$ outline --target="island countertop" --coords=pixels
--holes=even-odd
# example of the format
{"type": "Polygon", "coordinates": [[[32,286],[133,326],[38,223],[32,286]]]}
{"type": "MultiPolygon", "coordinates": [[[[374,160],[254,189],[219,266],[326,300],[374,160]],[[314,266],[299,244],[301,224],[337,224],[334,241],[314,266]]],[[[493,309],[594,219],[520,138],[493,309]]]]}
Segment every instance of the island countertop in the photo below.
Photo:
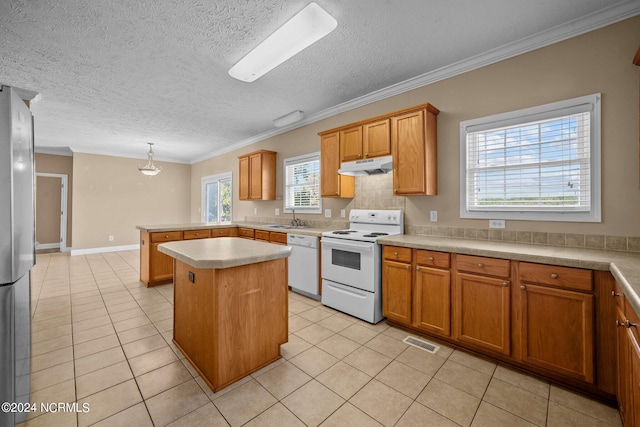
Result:
{"type": "Polygon", "coordinates": [[[264,242],[231,237],[222,237],[207,239],[187,240],[164,243],[158,246],[159,251],[196,268],[209,269],[222,269],[289,257],[291,253],[291,247],[264,242]]]}

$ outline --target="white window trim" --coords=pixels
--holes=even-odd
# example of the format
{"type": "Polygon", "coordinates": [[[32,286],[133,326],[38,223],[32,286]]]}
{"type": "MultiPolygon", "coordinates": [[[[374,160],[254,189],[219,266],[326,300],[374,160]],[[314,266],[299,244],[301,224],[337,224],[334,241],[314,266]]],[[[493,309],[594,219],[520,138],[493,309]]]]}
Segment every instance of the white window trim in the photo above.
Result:
{"type": "MultiPolygon", "coordinates": [[[[232,172],[227,172],[218,174],[215,175],[205,176],[201,178],[201,206],[200,210],[201,214],[201,222],[206,222],[206,185],[214,182],[228,179],[231,180],[232,187],[233,189],[233,183],[232,172]]],[[[231,214],[233,219],[233,196],[232,198],[231,214]]]]}
{"type": "MultiPolygon", "coordinates": [[[[292,209],[285,206],[286,202],[286,169],[289,163],[297,163],[306,161],[311,160],[316,160],[321,161],[320,156],[320,152],[315,152],[297,156],[288,158],[283,160],[283,177],[282,181],[283,189],[283,213],[292,213],[292,209]]],[[[320,195],[319,200],[319,206],[316,208],[295,208],[296,213],[313,214],[322,214],[322,198],[320,195]]],[[[319,172],[321,175],[321,166],[319,172]]]]}
{"type": "Polygon", "coordinates": [[[524,109],[460,122],[460,218],[526,220],[549,221],[584,222],[601,222],[601,94],[597,93],[572,99],[524,109]],[[567,210],[566,212],[522,211],[512,211],[487,209],[486,211],[472,211],[467,208],[467,132],[502,127],[529,121],[530,116],[538,116],[539,118],[559,116],[563,114],[563,110],[569,110],[589,103],[591,112],[590,141],[591,152],[590,159],[591,187],[591,205],[589,210],[580,212],[567,210]]]}

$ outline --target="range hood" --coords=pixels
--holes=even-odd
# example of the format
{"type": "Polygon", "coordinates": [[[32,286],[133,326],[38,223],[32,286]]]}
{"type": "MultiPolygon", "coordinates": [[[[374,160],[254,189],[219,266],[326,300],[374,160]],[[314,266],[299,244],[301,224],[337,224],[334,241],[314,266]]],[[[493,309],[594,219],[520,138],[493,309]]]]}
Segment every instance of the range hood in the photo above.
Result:
{"type": "Polygon", "coordinates": [[[392,171],[392,156],[385,156],[368,159],[365,159],[342,163],[338,173],[342,175],[357,176],[364,176],[388,173],[392,171]]]}

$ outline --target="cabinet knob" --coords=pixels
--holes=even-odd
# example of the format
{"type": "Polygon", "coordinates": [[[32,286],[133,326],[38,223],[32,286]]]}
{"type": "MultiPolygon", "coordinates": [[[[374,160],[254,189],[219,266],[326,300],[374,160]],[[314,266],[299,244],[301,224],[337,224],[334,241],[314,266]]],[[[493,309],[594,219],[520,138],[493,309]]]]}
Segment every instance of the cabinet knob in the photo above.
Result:
{"type": "Polygon", "coordinates": [[[521,290],[526,290],[526,286],[522,285],[520,287],[521,290]]]}
{"type": "Polygon", "coordinates": [[[170,236],[166,235],[165,234],[165,238],[168,238],[170,236]]]}
{"type": "Polygon", "coordinates": [[[428,260],[432,262],[434,261],[434,257],[429,257],[428,260]]]}
{"type": "Polygon", "coordinates": [[[616,290],[612,290],[611,292],[611,296],[614,297],[619,297],[620,295],[621,294],[614,291],[616,290]]]}
{"type": "Polygon", "coordinates": [[[625,319],[625,324],[627,328],[636,327],[637,327],[637,324],[633,323],[632,323],[627,319],[626,321],[625,319]]]}
{"type": "Polygon", "coordinates": [[[549,276],[553,279],[557,279],[558,277],[558,275],[554,273],[549,276]]]}
{"type": "Polygon", "coordinates": [[[410,265],[406,265],[405,268],[405,269],[409,269],[410,267],[410,265]]]}
{"type": "Polygon", "coordinates": [[[358,155],[359,158],[362,157],[362,156],[359,152],[358,155]]]}
{"type": "Polygon", "coordinates": [[[336,192],[335,195],[338,196],[339,194],[339,192],[336,192]]]}
{"type": "Polygon", "coordinates": [[[398,252],[394,252],[394,256],[398,257],[396,256],[398,256],[398,252]]]}
{"type": "Polygon", "coordinates": [[[484,264],[482,263],[478,263],[478,265],[476,265],[480,268],[483,268],[484,266],[484,264]]]}
{"type": "Polygon", "coordinates": [[[394,189],[394,193],[397,193],[397,189],[394,189]]]}
{"type": "Polygon", "coordinates": [[[623,323],[616,319],[615,323],[617,327],[624,327],[625,325],[623,323]]]}
{"type": "Polygon", "coordinates": [[[368,153],[365,153],[365,157],[368,157],[368,153]]]}
{"type": "Polygon", "coordinates": [[[509,285],[508,282],[503,282],[502,285],[503,287],[507,287],[509,285]]]}
{"type": "Polygon", "coordinates": [[[418,266],[416,266],[416,271],[420,271],[420,267],[418,266]]]}

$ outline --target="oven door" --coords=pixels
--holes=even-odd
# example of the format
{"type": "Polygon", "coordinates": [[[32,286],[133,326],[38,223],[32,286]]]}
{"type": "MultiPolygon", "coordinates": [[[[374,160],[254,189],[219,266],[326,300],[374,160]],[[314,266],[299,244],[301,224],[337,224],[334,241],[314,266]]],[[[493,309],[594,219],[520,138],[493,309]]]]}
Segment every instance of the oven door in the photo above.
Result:
{"type": "Polygon", "coordinates": [[[377,243],[322,237],[322,278],[328,280],[371,292],[375,291],[378,272],[380,263],[375,260],[380,257],[377,243]]]}

